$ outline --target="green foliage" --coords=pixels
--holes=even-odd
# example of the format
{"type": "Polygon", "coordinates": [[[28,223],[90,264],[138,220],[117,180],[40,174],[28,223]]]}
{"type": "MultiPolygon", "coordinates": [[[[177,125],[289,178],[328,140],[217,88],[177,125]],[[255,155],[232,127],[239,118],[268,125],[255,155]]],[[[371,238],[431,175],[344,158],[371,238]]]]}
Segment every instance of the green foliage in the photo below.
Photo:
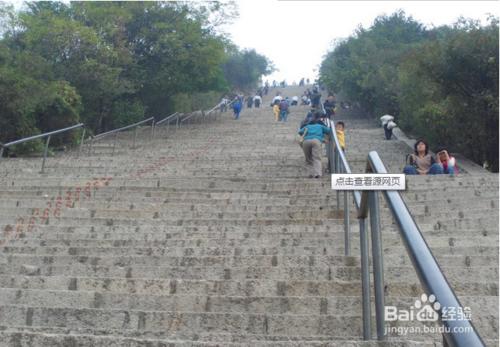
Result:
{"type": "Polygon", "coordinates": [[[113,103],[112,108],[110,113],[116,116],[113,119],[112,128],[117,128],[141,121],[145,118],[145,110],[144,106],[140,100],[135,100],[123,99],[117,101],[113,103]]]}
{"type": "Polygon", "coordinates": [[[372,118],[386,113],[394,114],[400,127],[415,136],[426,138],[432,146],[447,145],[451,151],[460,152],[480,164],[487,162],[493,171],[498,171],[498,20],[491,18],[489,25],[482,27],[477,22],[461,19],[453,26],[445,26],[430,30],[426,30],[410,18],[406,18],[403,13],[396,13],[389,17],[379,17],[369,30],[360,29],[350,38],[337,44],[321,64],[321,79],[331,90],[343,93],[347,98],[359,102],[372,118]]]}
{"type": "Polygon", "coordinates": [[[272,73],[274,70],[271,63],[267,59],[267,58],[259,54],[254,50],[245,50],[243,51],[236,51],[231,53],[224,66],[224,70],[226,78],[232,86],[236,87],[241,90],[244,90],[256,87],[257,83],[262,75],[266,75],[272,73]]]}
{"type": "Polygon", "coordinates": [[[365,110],[372,114],[389,113],[398,113],[399,109],[397,98],[399,87],[397,75],[397,69],[403,55],[406,51],[420,42],[425,38],[425,33],[421,24],[408,17],[402,12],[397,12],[390,16],[377,17],[369,30],[359,28],[353,36],[342,42],[338,43],[334,50],[328,53],[320,68],[320,80],[324,83],[333,91],[342,91],[351,98],[358,101],[365,110]]]}
{"type": "Polygon", "coordinates": [[[211,108],[217,104],[220,100],[220,93],[212,91],[210,92],[199,93],[189,94],[183,93],[177,94],[172,97],[172,101],[174,106],[174,109],[179,112],[190,112],[198,110],[207,110],[211,108]]]}
{"type": "MultiPolygon", "coordinates": [[[[0,120],[0,140],[4,142],[81,122],[85,123],[91,133],[99,133],[153,116],[162,117],[180,108],[188,110],[211,107],[219,101],[217,96],[239,86],[240,80],[226,74],[225,66],[235,55],[243,58],[233,66],[247,70],[244,83],[253,86],[263,74],[270,72],[268,60],[254,51],[240,51],[216,29],[237,14],[234,2],[189,3],[183,2],[28,2],[24,11],[16,13],[13,8],[0,2],[0,120]]],[[[78,131],[50,141],[56,146],[62,143],[78,141],[78,131]]]]}

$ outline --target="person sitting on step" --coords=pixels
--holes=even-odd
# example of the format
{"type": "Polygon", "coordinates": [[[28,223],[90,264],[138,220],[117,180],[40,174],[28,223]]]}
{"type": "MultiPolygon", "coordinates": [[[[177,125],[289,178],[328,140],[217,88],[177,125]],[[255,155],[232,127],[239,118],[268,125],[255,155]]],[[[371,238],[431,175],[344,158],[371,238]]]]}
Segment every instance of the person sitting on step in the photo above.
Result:
{"type": "Polygon", "coordinates": [[[437,163],[433,156],[429,152],[429,147],[427,142],[423,139],[418,139],[414,146],[414,153],[407,156],[407,160],[410,163],[404,167],[403,172],[407,175],[430,175],[443,174],[443,166],[437,163]]]}
{"type": "Polygon", "coordinates": [[[449,153],[446,147],[441,146],[437,148],[436,153],[436,162],[442,166],[443,168],[443,173],[448,175],[453,176],[458,173],[458,169],[456,165],[456,161],[454,157],[449,155],[449,153]]]}

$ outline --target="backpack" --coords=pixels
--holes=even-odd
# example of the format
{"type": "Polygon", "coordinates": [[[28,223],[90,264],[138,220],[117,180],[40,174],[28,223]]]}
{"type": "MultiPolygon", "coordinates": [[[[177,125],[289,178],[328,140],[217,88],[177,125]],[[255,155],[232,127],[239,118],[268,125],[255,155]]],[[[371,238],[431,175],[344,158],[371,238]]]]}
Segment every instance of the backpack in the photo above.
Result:
{"type": "Polygon", "coordinates": [[[280,110],[283,111],[287,111],[289,106],[288,107],[288,103],[284,100],[282,100],[279,105],[280,110]]]}

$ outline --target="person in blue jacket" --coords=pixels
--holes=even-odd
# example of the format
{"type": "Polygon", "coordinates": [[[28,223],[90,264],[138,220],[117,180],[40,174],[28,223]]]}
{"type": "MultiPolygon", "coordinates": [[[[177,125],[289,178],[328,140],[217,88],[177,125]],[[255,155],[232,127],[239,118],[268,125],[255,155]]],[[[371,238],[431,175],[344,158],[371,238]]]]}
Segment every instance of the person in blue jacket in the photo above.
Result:
{"type": "Polygon", "coordinates": [[[240,98],[238,98],[233,104],[234,119],[236,120],[239,119],[241,110],[242,108],[242,102],[240,98]]]}
{"type": "Polygon", "coordinates": [[[305,156],[306,163],[310,173],[309,178],[320,178],[322,174],[321,149],[321,143],[324,142],[325,135],[330,135],[331,129],[327,127],[321,122],[316,119],[300,128],[299,135],[303,136],[304,140],[302,144],[302,148],[305,156]]]}

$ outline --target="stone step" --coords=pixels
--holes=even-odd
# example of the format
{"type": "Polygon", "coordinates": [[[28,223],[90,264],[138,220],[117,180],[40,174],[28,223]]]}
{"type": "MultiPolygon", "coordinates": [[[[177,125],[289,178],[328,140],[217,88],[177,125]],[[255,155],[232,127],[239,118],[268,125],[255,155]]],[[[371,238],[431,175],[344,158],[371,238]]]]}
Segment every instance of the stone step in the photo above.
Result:
{"type": "MultiPolygon", "coordinates": [[[[62,245],[70,245],[74,247],[78,245],[99,245],[100,241],[102,246],[109,245],[115,247],[128,245],[133,246],[147,245],[155,247],[206,247],[221,246],[232,247],[257,246],[264,243],[267,247],[272,246],[294,246],[323,247],[340,246],[344,238],[343,232],[325,234],[310,232],[287,234],[278,232],[274,233],[263,232],[254,234],[236,234],[234,238],[230,233],[222,237],[216,236],[212,238],[187,237],[171,238],[154,235],[148,238],[141,235],[135,238],[129,237],[125,234],[95,235],[89,234],[86,239],[79,236],[63,235],[59,238],[52,237],[43,239],[17,238],[8,239],[10,245],[28,245],[32,246],[43,245],[53,246],[62,245]]],[[[458,235],[451,237],[438,235],[426,236],[432,247],[468,247],[481,246],[492,247],[494,243],[498,242],[498,235],[491,235],[487,237],[472,234],[468,237],[458,235]]],[[[387,248],[401,246],[402,242],[395,233],[383,235],[383,246],[387,248]]],[[[355,248],[359,236],[354,232],[351,237],[355,248]]]]}
{"type": "MultiPolygon", "coordinates": [[[[159,177],[143,184],[136,178],[140,175],[131,175],[124,185],[118,185],[119,177],[104,178],[105,176],[83,177],[76,182],[70,182],[63,184],[50,184],[39,186],[35,184],[14,185],[8,184],[1,187],[0,193],[5,194],[16,192],[47,191],[64,193],[68,190],[74,190],[81,186],[82,194],[87,185],[92,194],[103,195],[118,191],[129,194],[143,193],[194,193],[201,194],[221,192],[233,193],[255,193],[280,195],[298,195],[297,193],[308,195],[315,193],[335,193],[330,189],[331,185],[330,175],[325,175],[321,180],[314,180],[304,177],[294,177],[295,183],[287,182],[291,179],[283,175],[281,182],[260,177],[250,177],[243,175],[236,175],[230,180],[225,180],[214,174],[210,177],[190,175],[190,179],[180,182],[174,179],[167,181],[159,177]]],[[[450,187],[440,187],[436,185],[435,189],[417,189],[409,188],[401,193],[405,194],[432,193],[441,199],[452,198],[457,195],[443,193],[468,192],[478,196],[485,194],[493,195],[498,193],[492,185],[486,184],[482,186],[473,185],[450,187]],[[445,196],[440,196],[437,192],[442,192],[445,196]]],[[[296,172],[303,173],[305,169],[296,172]]]]}
{"type": "MultiPolygon", "coordinates": [[[[261,210],[269,208],[285,211],[322,209],[331,208],[336,208],[336,194],[319,198],[311,197],[274,196],[256,195],[251,196],[232,193],[220,193],[198,194],[198,198],[191,194],[174,193],[155,198],[142,196],[131,199],[117,194],[111,197],[103,199],[94,198],[85,200],[82,196],[79,200],[66,194],[51,196],[40,191],[36,194],[21,194],[21,196],[5,196],[0,202],[0,207],[7,208],[19,207],[30,208],[45,208],[55,206],[58,200],[62,200],[62,209],[73,208],[77,207],[91,209],[141,209],[154,208],[159,209],[166,208],[176,210],[211,210],[221,208],[240,210],[261,210]]],[[[452,209],[467,206],[474,208],[489,208],[494,209],[498,204],[498,199],[491,197],[478,197],[471,201],[456,198],[452,199],[435,198],[422,201],[418,194],[407,194],[402,196],[412,212],[414,207],[418,210],[426,206],[430,209],[452,209]]],[[[351,194],[348,199],[354,212],[354,207],[351,194]]],[[[385,200],[380,200],[382,207],[386,207],[385,200]]],[[[339,194],[341,202],[343,206],[343,193],[339,194]]]]}
{"type": "MultiPolygon", "coordinates": [[[[130,241],[139,246],[142,242],[154,245],[155,241],[164,246],[170,243],[174,246],[178,243],[195,241],[202,242],[210,242],[214,240],[229,239],[228,244],[237,247],[236,241],[240,240],[244,243],[249,243],[262,241],[285,242],[290,239],[293,245],[299,239],[329,239],[333,241],[340,242],[345,239],[344,225],[334,225],[322,231],[305,231],[273,230],[266,231],[254,230],[241,231],[231,230],[210,231],[206,232],[186,231],[154,230],[149,230],[146,226],[139,230],[109,231],[97,230],[91,226],[90,231],[74,232],[68,232],[64,229],[60,232],[52,231],[46,226],[31,232],[16,234],[8,240],[11,247],[16,239],[32,242],[36,245],[47,244],[53,246],[52,241],[96,241],[100,240],[114,242],[130,241]]],[[[455,230],[438,231],[430,230],[423,232],[424,237],[433,246],[444,243],[453,246],[473,240],[476,245],[485,244],[498,240],[498,235],[494,232],[489,233],[484,230],[467,230],[459,233],[455,230]],[[478,241],[480,237],[483,241],[478,241]]],[[[382,237],[393,246],[397,245],[399,231],[392,227],[382,227],[382,237]]],[[[360,240],[357,225],[351,225],[351,232],[352,243],[360,240]]]]}
{"type": "MultiPolygon", "coordinates": [[[[261,249],[263,242],[271,251],[280,248],[284,249],[293,247],[315,249],[319,252],[341,255],[344,251],[343,238],[335,239],[327,238],[302,238],[298,239],[280,238],[273,239],[265,238],[255,240],[249,239],[227,239],[216,238],[210,239],[137,240],[123,239],[115,239],[61,240],[14,239],[9,241],[8,246],[38,247],[43,246],[58,247],[91,247],[95,248],[104,247],[159,248],[170,249],[173,254],[180,251],[181,255],[201,252],[219,247],[235,249],[261,249]]],[[[434,253],[465,255],[494,255],[498,253],[498,239],[484,241],[482,245],[472,238],[468,240],[462,240],[455,238],[443,238],[432,242],[430,246],[434,253]]],[[[396,254],[402,251],[402,241],[383,238],[384,252],[396,254]]],[[[351,249],[354,254],[359,254],[359,243],[355,237],[351,241],[351,249]]]]}
{"type": "MultiPolygon", "coordinates": [[[[141,226],[129,225],[93,225],[87,226],[70,224],[48,225],[36,225],[35,232],[24,230],[19,232],[19,238],[44,238],[49,235],[64,234],[57,236],[69,235],[72,239],[81,235],[83,239],[100,237],[108,238],[113,235],[120,234],[126,234],[133,239],[140,239],[147,240],[151,238],[159,240],[174,238],[191,238],[195,237],[204,238],[223,237],[230,236],[247,238],[253,236],[259,236],[263,233],[269,234],[280,233],[285,236],[302,235],[313,233],[319,237],[331,237],[340,231],[344,231],[344,221],[340,223],[331,223],[323,225],[292,225],[288,226],[272,225],[238,226],[229,226],[223,225],[211,226],[205,225],[197,226],[169,225],[154,225],[146,224],[141,226]]],[[[429,223],[420,223],[419,227],[426,237],[439,236],[456,236],[465,237],[469,235],[473,237],[481,236],[486,237],[497,235],[495,228],[490,229],[483,227],[464,229],[434,229],[435,224],[429,223]]],[[[399,227],[392,221],[381,223],[383,233],[399,232],[399,227]]],[[[351,233],[356,234],[359,230],[359,221],[354,218],[350,218],[351,233]]]]}
{"type": "MultiPolygon", "coordinates": [[[[159,221],[169,225],[176,224],[178,220],[185,224],[196,223],[200,220],[210,223],[230,221],[237,224],[243,223],[247,225],[249,220],[254,219],[272,224],[282,221],[284,225],[289,224],[311,224],[342,223],[343,212],[339,212],[332,208],[327,208],[314,210],[274,211],[255,212],[251,211],[206,211],[179,211],[152,209],[154,210],[123,210],[101,209],[93,210],[74,208],[65,210],[52,208],[47,210],[51,215],[44,215],[45,208],[37,210],[22,208],[5,208],[0,213],[0,221],[3,221],[13,215],[27,216],[26,220],[33,216],[38,221],[34,223],[43,223],[48,221],[51,225],[57,225],[61,222],[69,219],[81,221],[89,226],[95,219],[97,225],[102,225],[102,220],[112,220],[118,224],[122,223],[127,224],[132,220],[139,221],[145,224],[155,224],[159,221]]],[[[483,208],[476,209],[449,211],[437,211],[426,208],[422,211],[413,211],[412,215],[417,223],[421,222],[428,223],[432,220],[445,222],[452,221],[469,221],[480,220],[479,225],[493,225],[498,224],[498,213],[493,213],[483,208]]],[[[383,216],[383,222],[390,222],[392,218],[383,216]]],[[[356,218],[354,208],[350,214],[352,219],[356,218]]]]}
{"type": "Polygon", "coordinates": [[[48,328],[53,326],[74,329],[88,329],[108,332],[120,335],[126,332],[130,333],[137,332],[141,334],[154,333],[161,333],[165,338],[173,333],[180,334],[199,333],[203,332],[222,333],[280,334],[285,335],[323,335],[330,334],[342,336],[355,336],[360,334],[360,317],[345,315],[341,317],[336,317],[332,315],[291,315],[248,314],[177,312],[130,310],[114,310],[29,307],[13,306],[0,306],[0,324],[8,326],[28,326],[48,328]]]}
{"type": "Polygon", "coordinates": [[[125,338],[117,336],[99,336],[81,333],[77,334],[51,329],[50,334],[36,332],[32,329],[16,329],[16,331],[0,331],[0,347],[14,346],[23,347],[38,347],[42,346],[61,347],[73,346],[86,347],[116,347],[120,346],[135,347],[218,347],[222,345],[229,347],[266,347],[270,346],[277,347],[391,347],[435,347],[436,343],[427,341],[417,341],[397,339],[390,341],[369,341],[351,340],[346,337],[329,336],[321,338],[296,337],[263,335],[238,336],[226,334],[214,336],[202,336],[202,340],[210,339],[214,341],[200,341],[172,339],[151,339],[125,338]]]}
{"type": "MultiPolygon", "coordinates": [[[[108,247],[95,248],[85,247],[72,247],[68,248],[58,247],[5,247],[0,258],[1,263],[39,263],[55,265],[68,264],[75,262],[82,264],[128,266],[132,265],[163,266],[214,266],[219,265],[230,266],[274,266],[278,264],[288,266],[303,266],[321,264],[333,266],[339,265],[348,266],[360,266],[359,254],[347,257],[335,253],[338,249],[330,250],[326,248],[320,249],[291,247],[257,248],[184,248],[169,249],[161,248],[130,248],[108,247]]],[[[438,254],[434,255],[442,267],[457,266],[469,267],[480,266],[489,266],[498,260],[498,256],[483,254],[438,254]]],[[[384,261],[392,265],[412,265],[407,255],[388,253],[384,255],[384,261]]]]}
{"type": "MultiPolygon", "coordinates": [[[[62,226],[68,226],[68,223],[73,223],[69,226],[75,225],[84,226],[133,226],[137,227],[142,225],[157,226],[184,226],[188,227],[201,226],[209,226],[214,227],[218,226],[241,227],[266,226],[277,226],[288,227],[294,225],[342,225],[343,221],[339,219],[310,218],[302,219],[291,219],[279,218],[259,219],[255,220],[251,219],[195,219],[185,220],[181,218],[172,219],[146,218],[125,219],[109,218],[67,218],[64,216],[57,218],[51,217],[47,218],[37,217],[31,230],[36,230],[38,223],[43,223],[43,225],[62,226]]],[[[478,216],[474,219],[466,218],[459,218],[452,216],[446,216],[449,218],[441,218],[433,217],[433,224],[430,224],[429,217],[425,216],[414,216],[414,219],[421,228],[427,230],[461,230],[465,229],[494,230],[497,226],[499,222],[495,219],[484,219],[484,217],[478,216]]],[[[16,221],[3,219],[0,219],[0,225],[4,225],[3,230],[10,233],[30,232],[25,221],[29,221],[31,215],[17,218],[17,224],[22,217],[23,220],[18,229],[15,225],[16,221]]],[[[394,223],[391,217],[386,217],[381,219],[382,225],[390,225],[394,223]]]]}
{"type": "MultiPolygon", "coordinates": [[[[147,266],[150,267],[178,267],[182,266],[189,267],[260,267],[282,266],[284,267],[329,266],[359,266],[359,260],[353,257],[346,257],[338,255],[327,256],[323,255],[315,256],[285,255],[262,255],[240,256],[203,256],[199,257],[189,256],[145,256],[141,255],[117,256],[98,256],[56,255],[42,254],[38,255],[18,254],[1,254],[0,259],[0,265],[31,264],[39,264],[56,266],[71,265],[89,265],[105,267],[147,266]]],[[[487,266],[491,265],[491,263],[485,262],[480,262],[487,266]]]]}
{"type": "MultiPolygon", "coordinates": [[[[225,279],[242,280],[246,279],[277,280],[319,280],[350,281],[360,279],[360,269],[356,267],[314,265],[316,266],[295,266],[291,267],[283,266],[249,267],[201,266],[123,266],[103,266],[77,263],[69,265],[48,265],[36,263],[37,264],[0,264],[0,274],[9,275],[22,274],[27,275],[58,276],[113,277],[133,278],[131,277],[152,278],[201,279],[220,280],[225,279]]],[[[492,280],[498,281],[498,271],[494,264],[487,266],[478,266],[465,268],[457,264],[455,267],[448,267],[443,271],[450,282],[460,281],[471,282],[487,277],[492,280]]],[[[394,280],[401,281],[415,278],[413,266],[386,266],[385,271],[385,277],[388,283],[394,280]]]]}
{"type": "MultiPolygon", "coordinates": [[[[199,296],[185,295],[181,293],[174,295],[169,295],[168,290],[164,292],[152,292],[147,294],[113,293],[102,293],[91,291],[24,290],[0,288],[0,306],[25,306],[54,308],[52,307],[93,308],[105,310],[118,310],[160,311],[229,313],[252,314],[308,314],[317,315],[321,314],[360,315],[361,302],[359,297],[340,296],[336,297],[271,297],[199,296]]],[[[403,305],[412,300],[406,300],[403,305]]],[[[482,306],[478,304],[473,308],[482,306]]],[[[483,307],[487,304],[483,302],[483,307]]]]}
{"type": "MultiPolygon", "coordinates": [[[[193,209],[186,210],[171,210],[154,208],[145,210],[135,209],[126,209],[122,210],[116,209],[101,209],[91,210],[83,208],[68,208],[64,210],[64,218],[108,218],[117,219],[126,216],[133,219],[171,219],[171,218],[184,220],[197,219],[208,219],[212,218],[223,219],[247,219],[251,218],[262,219],[306,219],[310,220],[323,219],[338,219],[339,215],[333,208],[326,209],[301,209],[277,211],[228,211],[224,212],[215,210],[211,211],[197,211],[193,209]]],[[[33,213],[33,208],[4,208],[0,213],[0,219],[17,214],[24,215],[29,215],[33,213]]],[[[41,216],[43,211],[38,210],[41,216]]],[[[55,206],[50,210],[55,210],[55,206]]],[[[60,210],[62,210],[62,201],[61,206],[60,210]]]]}
{"type": "MultiPolygon", "coordinates": [[[[263,181],[251,177],[237,178],[230,176],[222,176],[218,177],[208,176],[199,176],[195,183],[190,177],[178,177],[144,178],[139,181],[125,178],[119,177],[111,177],[113,186],[126,187],[149,187],[153,188],[170,186],[181,187],[185,185],[192,187],[193,184],[202,186],[211,183],[232,185],[234,182],[240,185],[249,184],[255,184],[262,186],[263,181]]],[[[478,177],[472,176],[461,177],[461,176],[450,177],[446,176],[441,177],[437,176],[429,178],[406,176],[406,186],[408,191],[427,191],[431,188],[438,188],[444,191],[452,191],[457,188],[468,188],[499,187],[498,175],[491,174],[491,177],[485,176],[478,177]]],[[[0,179],[4,186],[13,187],[65,187],[85,183],[83,179],[77,179],[67,176],[39,178],[30,177],[16,177],[15,179],[4,177],[0,179]]],[[[289,179],[281,177],[268,177],[265,182],[270,188],[277,187],[297,188],[302,187],[316,187],[314,181],[306,180],[302,183],[298,183],[296,179],[289,179]]],[[[261,160],[258,163],[261,167],[266,165],[275,168],[278,166],[281,170],[283,165],[289,166],[290,162],[277,163],[276,160],[270,160],[266,163],[261,160]]],[[[210,159],[207,163],[206,167],[197,163],[196,170],[201,169],[212,169],[216,163],[214,159],[210,159]]],[[[227,159],[220,163],[221,167],[227,167],[231,161],[227,159]]],[[[185,163],[185,168],[192,168],[191,162],[185,163]]],[[[247,156],[240,158],[250,162],[252,159],[247,156]]],[[[103,178],[101,177],[89,177],[90,180],[103,178]]],[[[251,167],[257,163],[252,162],[247,165],[251,167]]],[[[182,166],[177,165],[176,169],[182,168],[182,166]]],[[[301,160],[299,164],[303,164],[301,160]]]]}
{"type": "MultiPolygon", "coordinates": [[[[47,246],[57,246],[56,242],[65,245],[88,242],[91,247],[94,243],[105,241],[107,245],[116,246],[130,246],[171,247],[191,245],[198,247],[204,247],[218,241],[227,240],[218,245],[236,248],[251,245],[257,248],[259,242],[271,242],[264,246],[276,245],[285,246],[283,245],[297,246],[301,244],[299,240],[307,240],[303,244],[309,246],[315,246],[321,249],[325,246],[330,246],[343,243],[345,233],[342,227],[332,228],[324,232],[301,232],[275,231],[263,232],[259,231],[247,232],[224,231],[216,232],[149,232],[145,229],[141,232],[109,232],[71,233],[41,232],[16,234],[7,239],[10,247],[17,245],[28,245],[32,247],[47,246]],[[318,244],[314,242],[324,240],[326,244],[318,244]]],[[[491,246],[491,242],[496,242],[499,236],[494,233],[488,233],[483,230],[473,231],[469,230],[459,233],[455,231],[431,231],[422,233],[427,241],[433,246],[465,247],[475,245],[491,246]]],[[[394,247],[402,246],[398,236],[398,230],[382,228],[382,239],[387,242],[383,245],[394,247]]],[[[360,237],[354,225],[351,231],[351,239],[355,246],[360,237]]]]}
{"type": "MultiPolygon", "coordinates": [[[[63,308],[67,307],[83,309],[158,311],[229,313],[252,314],[336,315],[357,316],[361,315],[362,300],[360,296],[344,296],[340,295],[333,297],[309,296],[305,297],[281,296],[252,297],[244,296],[196,296],[180,293],[173,295],[169,295],[168,291],[143,294],[97,292],[93,291],[45,290],[35,290],[0,288],[0,306],[23,306],[32,307],[63,308]]],[[[461,304],[470,308],[472,312],[480,312],[484,315],[493,316],[497,314],[498,296],[474,296],[472,297],[460,297],[461,304]]],[[[385,300],[385,305],[401,308],[407,308],[413,305],[418,298],[412,297],[388,296],[385,300]]]]}
{"type": "MultiPolygon", "coordinates": [[[[57,199],[61,199],[63,208],[107,209],[120,210],[129,210],[133,209],[142,210],[160,210],[167,209],[173,211],[181,210],[208,211],[225,211],[229,212],[244,211],[264,212],[269,211],[307,211],[330,208],[336,208],[336,196],[328,199],[314,199],[305,200],[298,198],[279,198],[271,197],[267,199],[233,199],[229,197],[225,199],[205,198],[194,199],[170,198],[157,201],[150,199],[144,199],[140,201],[125,201],[122,197],[117,197],[109,202],[97,200],[72,201],[63,195],[55,198],[25,197],[0,200],[0,208],[36,208],[45,209],[49,200],[54,207],[57,199]]],[[[425,211],[425,206],[429,210],[443,211],[466,207],[474,209],[487,208],[498,208],[498,199],[478,198],[471,201],[460,199],[443,199],[427,201],[412,201],[412,195],[404,195],[405,200],[411,212],[425,211]]],[[[350,206],[354,208],[351,196],[349,196],[350,206]]],[[[387,207],[383,199],[380,206],[387,207]]],[[[342,203],[343,205],[343,195],[341,195],[342,203]]]]}
{"type": "MultiPolygon", "coordinates": [[[[64,212],[64,218],[79,219],[90,219],[99,218],[119,220],[126,216],[129,219],[137,219],[182,220],[186,221],[200,219],[235,220],[243,219],[276,220],[276,219],[309,221],[313,223],[318,220],[328,221],[341,219],[344,215],[331,206],[326,206],[319,208],[306,208],[274,209],[270,208],[256,211],[245,209],[238,210],[233,208],[228,210],[221,208],[206,209],[202,210],[192,207],[188,209],[173,209],[153,207],[146,209],[135,208],[131,209],[101,208],[96,209],[78,208],[65,208],[62,213],[63,206],[57,210],[53,202],[48,209],[51,219],[60,217],[64,212]]],[[[480,218],[485,226],[484,219],[488,219],[492,222],[498,222],[498,214],[483,207],[458,208],[453,211],[446,209],[436,209],[426,206],[410,210],[415,220],[421,222],[431,219],[441,219],[445,220],[455,218],[459,220],[475,218],[480,218]]],[[[16,207],[18,208],[4,208],[0,213],[0,220],[13,215],[36,216],[41,220],[46,208],[37,209],[16,207]]],[[[356,219],[355,209],[351,208],[351,218],[356,219]]]]}
{"type": "MultiPolygon", "coordinates": [[[[117,201],[108,203],[89,200],[80,202],[66,204],[62,197],[60,200],[53,200],[49,202],[45,200],[17,199],[11,200],[3,200],[0,204],[5,214],[12,213],[13,209],[22,214],[29,214],[37,210],[42,211],[47,208],[55,210],[58,205],[59,210],[63,210],[68,213],[83,215],[93,215],[96,211],[100,214],[116,213],[147,214],[159,212],[173,214],[190,212],[194,214],[245,213],[291,213],[295,214],[308,213],[323,213],[336,210],[336,200],[311,203],[306,204],[305,201],[297,201],[298,204],[283,204],[276,201],[273,205],[269,202],[260,204],[256,201],[250,204],[236,203],[223,200],[215,201],[211,204],[191,203],[182,201],[181,203],[168,200],[156,203],[134,202],[117,201]]],[[[415,215],[425,214],[427,216],[449,214],[451,209],[458,217],[466,215],[475,215],[486,211],[492,218],[499,215],[490,210],[498,208],[498,200],[484,199],[478,201],[474,201],[468,204],[464,201],[450,202],[445,200],[418,202],[407,202],[410,212],[415,215]]],[[[350,198],[350,208],[354,212],[355,208],[350,198]]],[[[343,195],[340,195],[341,201],[343,209],[343,195]]],[[[382,207],[388,207],[383,202],[382,207]]]]}
{"type": "MultiPolygon", "coordinates": [[[[171,295],[182,293],[185,295],[204,296],[278,296],[282,297],[295,296],[305,297],[312,296],[330,297],[339,296],[359,296],[361,292],[361,286],[360,279],[349,281],[341,281],[274,280],[248,279],[235,281],[231,280],[203,280],[126,278],[111,277],[105,278],[92,277],[38,276],[12,275],[0,275],[0,287],[16,289],[88,291],[135,294],[164,293],[171,295]]],[[[452,284],[457,295],[464,296],[474,293],[479,296],[496,296],[498,291],[498,281],[491,280],[483,282],[457,282],[452,284]]],[[[386,282],[385,294],[393,296],[420,296],[423,291],[416,276],[411,280],[386,282]]]]}
{"type": "MultiPolygon", "coordinates": [[[[247,334],[270,335],[307,336],[311,338],[318,336],[337,336],[347,338],[361,335],[361,318],[357,316],[313,315],[210,313],[123,310],[78,309],[66,308],[25,307],[11,305],[0,307],[0,323],[5,326],[22,327],[49,330],[53,327],[70,329],[75,333],[82,331],[90,331],[97,335],[119,335],[150,338],[155,337],[167,338],[173,335],[184,340],[188,335],[208,333],[217,334],[247,334]]],[[[492,327],[488,327],[488,321],[476,323],[480,330],[488,329],[492,333],[492,327]]],[[[412,322],[417,326],[421,326],[420,322],[412,322]]],[[[493,316],[486,319],[494,320],[493,316]]]]}

